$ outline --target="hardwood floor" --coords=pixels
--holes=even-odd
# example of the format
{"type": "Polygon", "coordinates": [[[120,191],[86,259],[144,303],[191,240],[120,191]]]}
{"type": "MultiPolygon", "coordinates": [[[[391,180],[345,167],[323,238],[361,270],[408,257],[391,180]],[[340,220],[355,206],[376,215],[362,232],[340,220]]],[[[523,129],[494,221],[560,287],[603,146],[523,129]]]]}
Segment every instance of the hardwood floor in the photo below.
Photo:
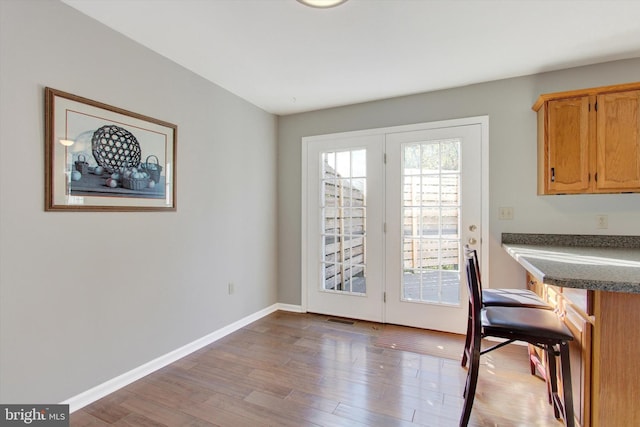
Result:
{"type": "MultiPolygon", "coordinates": [[[[327,316],[281,312],[276,312],[72,414],[71,426],[295,426],[458,426],[466,371],[458,361],[376,346],[375,342],[384,325],[358,321],[352,325],[333,322],[327,316]]],[[[548,403],[544,381],[529,375],[526,347],[511,345],[484,356],[470,426],[561,426],[548,403]]]]}

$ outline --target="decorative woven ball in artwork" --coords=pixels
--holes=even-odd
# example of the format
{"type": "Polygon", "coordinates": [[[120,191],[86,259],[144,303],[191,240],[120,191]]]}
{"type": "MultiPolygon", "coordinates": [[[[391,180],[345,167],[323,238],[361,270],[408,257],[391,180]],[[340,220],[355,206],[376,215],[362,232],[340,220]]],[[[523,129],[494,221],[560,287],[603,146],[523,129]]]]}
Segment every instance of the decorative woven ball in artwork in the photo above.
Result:
{"type": "Polygon", "coordinates": [[[141,158],[141,150],[140,145],[134,135],[125,129],[115,125],[106,125],[95,131],[92,138],[92,150],[94,157],[99,165],[105,168],[109,173],[118,172],[123,168],[136,167],[140,164],[141,158]]]}

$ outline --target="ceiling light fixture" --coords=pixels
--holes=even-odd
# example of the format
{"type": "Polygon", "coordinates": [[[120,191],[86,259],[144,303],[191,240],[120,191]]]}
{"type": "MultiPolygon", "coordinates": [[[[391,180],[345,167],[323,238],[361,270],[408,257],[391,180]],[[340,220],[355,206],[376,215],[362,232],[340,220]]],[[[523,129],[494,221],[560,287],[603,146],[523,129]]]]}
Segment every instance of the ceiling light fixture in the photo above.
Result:
{"type": "Polygon", "coordinates": [[[329,8],[334,7],[346,2],[348,0],[296,0],[299,2],[307,6],[317,8],[329,8]]]}

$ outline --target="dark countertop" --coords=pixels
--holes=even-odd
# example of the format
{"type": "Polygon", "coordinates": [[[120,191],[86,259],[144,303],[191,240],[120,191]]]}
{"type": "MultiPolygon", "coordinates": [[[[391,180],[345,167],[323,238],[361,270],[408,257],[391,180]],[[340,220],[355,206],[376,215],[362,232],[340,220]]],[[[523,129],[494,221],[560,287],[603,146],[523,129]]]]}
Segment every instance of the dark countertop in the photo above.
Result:
{"type": "Polygon", "coordinates": [[[564,287],[583,289],[633,293],[640,293],[640,236],[608,236],[558,235],[503,233],[502,238],[503,248],[527,270],[538,279],[547,284],[564,287]]]}

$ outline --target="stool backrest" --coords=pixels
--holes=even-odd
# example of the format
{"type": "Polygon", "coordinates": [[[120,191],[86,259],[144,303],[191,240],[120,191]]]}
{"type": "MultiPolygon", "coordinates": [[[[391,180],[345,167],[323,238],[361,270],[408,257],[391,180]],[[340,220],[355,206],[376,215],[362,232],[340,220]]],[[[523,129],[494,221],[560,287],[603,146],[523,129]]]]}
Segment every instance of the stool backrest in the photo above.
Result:
{"type": "Polygon", "coordinates": [[[482,291],[483,289],[479,262],[478,257],[477,250],[473,249],[470,249],[466,244],[465,249],[465,250],[469,250],[472,254],[477,276],[478,285],[480,294],[482,297],[482,291]]]}
{"type": "Polygon", "coordinates": [[[481,327],[481,319],[480,314],[482,307],[482,292],[478,262],[477,251],[466,246],[465,247],[465,253],[467,280],[470,309],[470,313],[474,330],[479,331],[481,327]]]}

